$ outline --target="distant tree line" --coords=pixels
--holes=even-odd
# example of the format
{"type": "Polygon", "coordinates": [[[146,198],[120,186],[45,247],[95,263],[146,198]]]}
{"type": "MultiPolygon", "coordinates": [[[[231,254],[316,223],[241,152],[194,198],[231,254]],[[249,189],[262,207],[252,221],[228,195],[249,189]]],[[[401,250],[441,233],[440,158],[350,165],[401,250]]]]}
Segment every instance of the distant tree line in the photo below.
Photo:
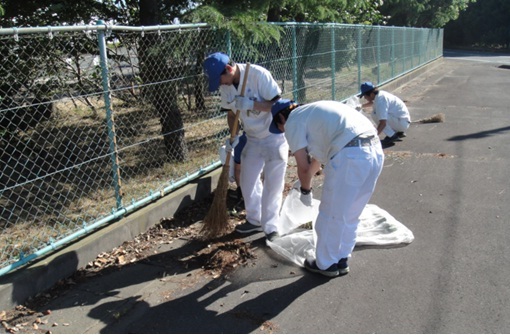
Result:
{"type": "Polygon", "coordinates": [[[499,49],[506,50],[510,49],[510,0],[480,0],[475,3],[470,4],[466,10],[460,14],[459,18],[446,24],[444,28],[445,44],[446,47],[476,47],[486,49],[499,49]]]}

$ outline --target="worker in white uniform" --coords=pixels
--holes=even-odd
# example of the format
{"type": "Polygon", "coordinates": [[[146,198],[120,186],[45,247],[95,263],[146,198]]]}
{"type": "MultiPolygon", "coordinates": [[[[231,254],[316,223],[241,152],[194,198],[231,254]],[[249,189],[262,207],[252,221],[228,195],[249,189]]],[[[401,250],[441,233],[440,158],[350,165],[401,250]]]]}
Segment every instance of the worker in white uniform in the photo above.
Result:
{"type": "Polygon", "coordinates": [[[380,142],[384,145],[391,145],[396,141],[406,136],[405,132],[411,123],[411,117],[406,105],[400,98],[388,92],[381,90],[373,85],[371,82],[364,82],[361,86],[361,93],[359,97],[364,97],[367,101],[362,107],[373,107],[372,117],[376,125],[378,134],[383,133],[387,136],[380,142]]]}
{"type": "MultiPolygon", "coordinates": [[[[247,78],[244,97],[240,96],[246,68],[246,64],[231,62],[229,56],[220,52],[209,55],[204,62],[203,67],[209,83],[209,91],[213,92],[219,88],[221,95],[221,107],[235,111],[240,110],[240,117],[247,140],[241,155],[242,165],[240,175],[240,183],[246,211],[246,222],[236,227],[236,231],[243,233],[262,231],[266,234],[266,238],[271,241],[278,237],[279,213],[282,202],[286,168],[288,159],[288,146],[284,134],[273,134],[269,132],[269,126],[272,122],[271,105],[280,98],[281,90],[269,71],[262,67],[254,64],[250,65],[249,73],[247,78]],[[265,177],[261,181],[261,173],[265,177]]],[[[237,140],[232,143],[227,138],[226,145],[228,150],[233,150],[227,146],[235,147],[237,140]]],[[[232,118],[236,114],[230,114],[232,118]]]]}
{"type": "Polygon", "coordinates": [[[307,270],[331,277],[349,273],[348,261],[356,242],[356,236],[361,214],[373,193],[384,163],[384,154],[375,128],[371,121],[365,116],[346,104],[334,101],[321,101],[300,105],[286,99],[281,99],[272,106],[273,122],[269,128],[272,133],[284,132],[296,161],[299,180],[295,185],[301,192],[300,199],[306,206],[312,206],[312,178],[324,163],[324,180],[319,212],[314,228],[314,240],[316,249],[316,260],[307,259],[304,265],[307,270]]]}

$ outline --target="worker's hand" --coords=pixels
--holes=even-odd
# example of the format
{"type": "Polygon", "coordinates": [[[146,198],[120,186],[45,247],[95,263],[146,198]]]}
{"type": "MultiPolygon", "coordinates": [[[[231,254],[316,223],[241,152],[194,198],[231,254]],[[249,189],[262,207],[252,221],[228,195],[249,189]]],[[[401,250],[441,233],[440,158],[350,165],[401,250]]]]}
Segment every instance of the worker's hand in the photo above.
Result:
{"type": "Polygon", "coordinates": [[[237,110],[245,111],[252,110],[253,110],[254,106],[254,101],[249,98],[250,97],[236,96],[235,101],[235,105],[237,110]]]}
{"type": "Polygon", "coordinates": [[[296,189],[299,193],[300,191],[300,201],[306,206],[311,207],[312,205],[312,201],[313,197],[312,190],[303,190],[300,183],[299,179],[294,183],[293,188],[294,189],[296,189]]]}
{"type": "Polygon", "coordinates": [[[235,97],[231,102],[227,102],[227,103],[221,107],[225,107],[224,108],[232,110],[235,114],[236,111],[235,108],[236,107],[235,104],[235,97]]]}
{"type": "Polygon", "coordinates": [[[232,144],[230,141],[230,137],[226,139],[225,146],[225,151],[233,153],[234,148],[236,147],[239,142],[239,137],[237,134],[233,139],[232,144]]]}
{"type": "Polygon", "coordinates": [[[311,189],[307,191],[305,192],[307,193],[303,193],[303,191],[301,188],[300,200],[304,205],[308,207],[312,207],[312,202],[313,196],[312,191],[311,189]]]}

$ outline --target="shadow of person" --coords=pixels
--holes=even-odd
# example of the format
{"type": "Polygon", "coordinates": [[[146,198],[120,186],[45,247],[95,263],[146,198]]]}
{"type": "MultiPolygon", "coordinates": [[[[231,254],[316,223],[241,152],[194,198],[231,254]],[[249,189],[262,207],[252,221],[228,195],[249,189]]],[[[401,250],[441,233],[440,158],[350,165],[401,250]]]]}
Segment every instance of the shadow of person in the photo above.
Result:
{"type": "Polygon", "coordinates": [[[498,135],[498,134],[506,132],[510,130],[510,126],[505,126],[507,127],[503,127],[474,133],[464,135],[460,135],[454,136],[449,138],[448,141],[461,141],[473,139],[478,139],[485,138],[498,135]]]}
{"type": "Polygon", "coordinates": [[[225,282],[217,288],[211,288],[210,282],[197,290],[156,306],[149,307],[148,303],[142,301],[136,308],[123,318],[130,322],[111,322],[111,320],[104,320],[105,310],[119,307],[127,302],[123,301],[109,302],[97,307],[90,311],[90,316],[101,320],[108,325],[101,329],[100,333],[250,333],[260,328],[273,332],[278,331],[278,327],[270,321],[283,311],[303,294],[329,281],[326,277],[307,274],[290,283],[286,281],[282,282],[282,286],[269,290],[264,289],[268,286],[263,283],[254,283],[237,285],[230,282],[225,282]],[[264,290],[259,295],[258,290],[264,290]]]}

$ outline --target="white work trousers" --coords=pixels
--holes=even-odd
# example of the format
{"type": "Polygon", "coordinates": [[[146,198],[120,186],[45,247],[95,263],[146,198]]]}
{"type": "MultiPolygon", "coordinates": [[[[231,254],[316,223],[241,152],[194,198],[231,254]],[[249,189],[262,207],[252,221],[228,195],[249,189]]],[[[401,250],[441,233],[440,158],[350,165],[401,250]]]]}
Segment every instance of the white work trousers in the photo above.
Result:
{"type": "Polygon", "coordinates": [[[289,147],[286,141],[284,134],[273,134],[263,139],[254,138],[249,136],[246,145],[242,151],[241,164],[240,182],[244,200],[246,212],[246,220],[255,225],[261,225],[266,234],[278,231],[279,221],[279,214],[282,202],[286,170],[289,152],[289,147]],[[263,181],[260,179],[263,172],[263,181]]]}
{"type": "Polygon", "coordinates": [[[376,139],[371,146],[355,147],[345,147],[338,153],[325,165],[324,172],[325,176],[321,201],[314,231],[314,239],[316,247],[316,263],[319,268],[324,270],[336,263],[342,258],[350,257],[355,245],[357,229],[360,221],[360,215],[373,194],[377,180],[382,170],[384,159],[384,154],[380,142],[376,139]]]}
{"type": "MultiPolygon", "coordinates": [[[[410,123],[409,119],[405,118],[399,118],[389,115],[388,114],[388,118],[386,121],[386,125],[382,132],[387,136],[389,137],[393,136],[396,132],[406,132],[409,127],[410,123]]],[[[377,124],[379,123],[379,119],[375,113],[373,113],[372,116],[375,123],[377,124]]]]}

